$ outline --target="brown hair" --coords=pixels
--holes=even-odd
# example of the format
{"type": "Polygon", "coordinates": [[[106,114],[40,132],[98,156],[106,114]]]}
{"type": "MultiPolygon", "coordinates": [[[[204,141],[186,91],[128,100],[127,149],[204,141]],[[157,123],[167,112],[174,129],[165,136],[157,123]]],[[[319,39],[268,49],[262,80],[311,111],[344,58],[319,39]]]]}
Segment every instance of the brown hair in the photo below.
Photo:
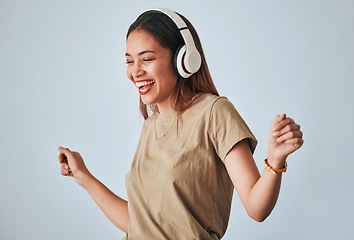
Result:
{"type": "MultiPolygon", "coordinates": [[[[200,93],[210,93],[219,96],[210,74],[198,34],[192,25],[185,17],[180,14],[178,14],[185,22],[194,40],[196,46],[201,56],[201,66],[199,70],[190,77],[186,79],[179,77],[174,90],[175,98],[171,104],[173,109],[179,114],[190,107],[198,101],[199,97],[193,97],[200,93]]],[[[176,51],[185,43],[176,25],[168,16],[161,12],[152,10],[143,13],[133,22],[129,28],[127,35],[127,38],[132,31],[137,30],[144,30],[148,32],[159,42],[161,46],[170,50],[172,63],[174,60],[176,51]]],[[[147,106],[142,101],[140,96],[140,111],[144,118],[145,119],[149,118],[147,106]]],[[[151,104],[150,108],[153,113],[159,112],[157,104],[151,104]]]]}

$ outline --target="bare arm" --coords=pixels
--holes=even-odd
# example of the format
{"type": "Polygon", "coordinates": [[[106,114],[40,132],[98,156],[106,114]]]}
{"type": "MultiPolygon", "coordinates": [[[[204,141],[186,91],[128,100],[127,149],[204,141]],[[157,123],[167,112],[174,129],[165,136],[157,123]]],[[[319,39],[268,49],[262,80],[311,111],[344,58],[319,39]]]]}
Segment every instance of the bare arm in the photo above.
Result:
{"type": "Polygon", "coordinates": [[[75,181],[85,189],[107,217],[109,218],[111,222],[124,232],[128,231],[129,216],[128,209],[128,202],[122,199],[109,190],[109,189],[94,177],[88,170],[85,165],[83,160],[79,153],[73,152],[66,148],[59,147],[60,154],[59,155],[59,161],[61,164],[61,174],[65,176],[69,176],[74,177],[75,181]]]}
{"type": "MultiPolygon", "coordinates": [[[[273,209],[277,201],[281,183],[282,173],[274,175],[265,169],[261,177],[254,161],[247,138],[235,145],[226,156],[224,162],[231,179],[249,216],[259,222],[264,221],[269,215],[273,209]]],[[[299,125],[295,124],[293,120],[288,118],[284,114],[276,117],[272,123],[268,138],[268,163],[274,168],[282,168],[288,155],[300,148],[303,143],[302,136],[299,125]]]]}

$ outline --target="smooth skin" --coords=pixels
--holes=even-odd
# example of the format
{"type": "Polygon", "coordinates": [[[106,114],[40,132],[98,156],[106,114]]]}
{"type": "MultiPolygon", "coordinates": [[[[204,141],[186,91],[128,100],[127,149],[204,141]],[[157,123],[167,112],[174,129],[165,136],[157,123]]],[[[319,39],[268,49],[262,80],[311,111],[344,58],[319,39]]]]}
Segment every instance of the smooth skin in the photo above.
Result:
{"type": "Polygon", "coordinates": [[[127,69],[126,74],[135,86],[135,82],[153,80],[155,82],[151,90],[146,94],[140,96],[144,104],[149,105],[156,103],[158,105],[160,113],[163,113],[171,110],[169,102],[178,78],[171,61],[171,54],[169,50],[162,47],[156,39],[149,33],[143,30],[133,30],[127,39],[126,56],[127,69]]]}
{"type": "Polygon", "coordinates": [[[60,154],[58,158],[61,165],[61,174],[65,176],[69,176],[74,178],[77,183],[85,189],[107,217],[108,217],[113,224],[126,233],[128,230],[129,217],[128,208],[128,202],[122,199],[113,193],[90,173],[85,165],[83,160],[81,156],[78,152],[71,151],[67,148],[59,147],[60,154]]]}
{"type": "MultiPolygon", "coordinates": [[[[267,218],[275,206],[279,194],[282,174],[280,173],[275,175],[264,169],[262,176],[260,176],[249,146],[248,140],[243,140],[235,145],[226,156],[224,162],[227,170],[235,188],[249,216],[256,221],[261,222],[267,218]]],[[[302,138],[303,134],[300,130],[300,126],[294,122],[292,118],[287,118],[285,114],[277,116],[270,125],[268,136],[268,162],[273,168],[280,169],[284,167],[287,156],[301,147],[304,142],[302,138]]]]}
{"type": "MultiPolygon", "coordinates": [[[[127,40],[127,51],[126,55],[127,65],[127,77],[135,84],[136,81],[154,80],[155,84],[147,94],[142,96],[143,102],[149,105],[155,103],[159,108],[160,113],[170,111],[169,99],[177,81],[177,76],[173,69],[169,50],[164,48],[155,40],[153,36],[146,32],[141,30],[135,30],[129,36],[127,40]]],[[[247,140],[242,140],[233,147],[227,155],[224,160],[225,165],[235,188],[249,216],[259,222],[264,221],[271,212],[275,205],[277,200],[280,188],[282,174],[272,174],[265,169],[261,177],[254,160],[247,140]]],[[[112,192],[92,175],[88,170],[80,154],[65,148],[59,147],[60,154],[58,158],[61,165],[61,175],[73,177],[77,183],[87,191],[96,203],[113,224],[123,231],[127,233],[129,221],[128,202],[120,198],[112,192]]],[[[271,124],[268,136],[268,162],[274,168],[282,168],[288,155],[300,148],[303,144],[302,133],[299,125],[292,119],[283,114],[276,117],[271,124]]]]}

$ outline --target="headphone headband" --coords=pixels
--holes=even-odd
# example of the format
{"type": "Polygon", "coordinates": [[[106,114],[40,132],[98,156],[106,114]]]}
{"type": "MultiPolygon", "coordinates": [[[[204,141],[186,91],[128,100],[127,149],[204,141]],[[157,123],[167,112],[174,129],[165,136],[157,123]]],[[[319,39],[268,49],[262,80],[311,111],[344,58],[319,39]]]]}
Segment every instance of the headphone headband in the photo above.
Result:
{"type": "Polygon", "coordinates": [[[180,31],[181,29],[182,28],[187,28],[187,26],[186,24],[180,16],[175,12],[166,8],[153,8],[146,11],[158,11],[163,13],[172,19],[173,21],[177,26],[180,31]]]}

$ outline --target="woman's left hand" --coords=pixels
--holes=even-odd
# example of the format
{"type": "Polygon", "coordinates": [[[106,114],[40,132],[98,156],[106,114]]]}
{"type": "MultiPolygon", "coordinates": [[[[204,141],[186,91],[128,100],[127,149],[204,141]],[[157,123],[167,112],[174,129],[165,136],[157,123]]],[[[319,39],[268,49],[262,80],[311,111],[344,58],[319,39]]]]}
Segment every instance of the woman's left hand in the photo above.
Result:
{"type": "Polygon", "coordinates": [[[300,125],[296,124],[293,119],[286,117],[286,114],[281,114],[276,117],[271,124],[268,136],[268,160],[271,165],[276,168],[282,168],[286,159],[288,155],[299,149],[303,144],[303,134],[300,130],[300,125]]]}

